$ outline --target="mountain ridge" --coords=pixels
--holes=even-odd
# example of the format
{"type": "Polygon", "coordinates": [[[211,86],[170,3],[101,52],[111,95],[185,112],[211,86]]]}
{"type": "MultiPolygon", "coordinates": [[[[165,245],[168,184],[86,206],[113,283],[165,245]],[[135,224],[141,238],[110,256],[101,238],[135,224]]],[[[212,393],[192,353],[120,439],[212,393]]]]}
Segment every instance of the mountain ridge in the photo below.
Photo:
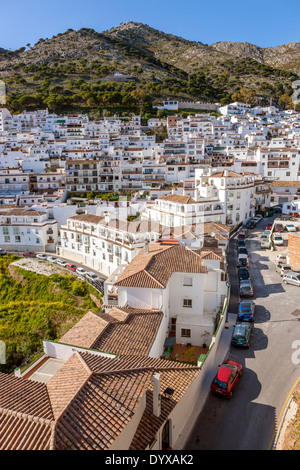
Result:
{"type": "Polygon", "coordinates": [[[121,108],[140,106],[142,102],[153,103],[168,97],[187,100],[227,103],[241,89],[250,89],[255,93],[257,104],[265,104],[272,100],[277,103],[282,95],[292,96],[291,81],[299,78],[295,71],[299,65],[300,43],[291,43],[275,48],[262,48],[246,42],[238,43],[223,41],[209,45],[196,41],[190,41],[175,35],[158,30],[142,23],[127,22],[100,33],[91,28],[69,29],[50,38],[41,39],[33,46],[21,48],[15,51],[7,51],[0,55],[0,79],[5,80],[8,96],[8,105],[17,111],[27,106],[40,106],[45,104],[54,109],[66,106],[72,109],[78,106],[86,108],[117,105],[121,108]],[[117,72],[128,77],[128,83],[117,83],[113,75],[117,72]],[[137,98],[136,89],[144,92],[144,99],[137,98]],[[270,63],[280,65],[275,68],[270,63]]]}

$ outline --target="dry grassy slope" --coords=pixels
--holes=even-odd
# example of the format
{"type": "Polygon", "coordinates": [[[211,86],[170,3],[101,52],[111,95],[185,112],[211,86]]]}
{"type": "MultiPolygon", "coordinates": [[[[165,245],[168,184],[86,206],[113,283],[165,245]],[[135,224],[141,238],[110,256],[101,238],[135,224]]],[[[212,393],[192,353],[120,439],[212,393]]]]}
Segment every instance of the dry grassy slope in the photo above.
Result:
{"type": "Polygon", "coordinates": [[[231,54],[235,57],[246,58],[250,58],[272,67],[290,71],[300,74],[300,42],[294,42],[279,46],[273,47],[267,47],[263,48],[246,42],[230,42],[224,41],[213,44],[211,47],[217,51],[227,54],[231,54]]]}
{"type": "Polygon", "coordinates": [[[167,74],[172,76],[174,73],[168,72],[158,64],[148,63],[145,59],[126,54],[126,50],[122,46],[122,44],[116,44],[115,41],[101,33],[91,31],[79,30],[75,31],[69,30],[50,39],[41,40],[33,46],[25,51],[9,57],[0,56],[0,76],[5,78],[13,75],[13,70],[18,64],[33,65],[37,65],[45,63],[51,65],[56,62],[60,63],[73,63],[78,64],[81,59],[86,59],[88,63],[95,61],[99,62],[104,66],[113,67],[120,72],[126,74],[131,74],[136,67],[143,67],[143,71],[141,78],[150,79],[154,72],[156,78],[161,79],[167,74]]]}
{"type": "Polygon", "coordinates": [[[106,35],[123,41],[128,44],[133,45],[149,53],[160,60],[168,63],[188,72],[193,72],[204,66],[210,65],[212,66],[217,62],[222,61],[226,58],[232,58],[229,54],[225,54],[214,49],[209,46],[199,43],[186,40],[179,37],[156,30],[146,25],[139,23],[128,22],[116,28],[109,30],[106,35]]]}

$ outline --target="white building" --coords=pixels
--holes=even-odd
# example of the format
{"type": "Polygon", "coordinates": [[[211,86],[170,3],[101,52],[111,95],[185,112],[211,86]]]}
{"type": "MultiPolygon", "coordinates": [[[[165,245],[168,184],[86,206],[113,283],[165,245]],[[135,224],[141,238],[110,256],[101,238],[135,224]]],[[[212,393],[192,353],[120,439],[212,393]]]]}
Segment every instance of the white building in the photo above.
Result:
{"type": "Polygon", "coordinates": [[[203,169],[196,170],[195,184],[196,189],[204,185],[212,185],[217,189],[219,198],[223,206],[223,209],[226,215],[226,224],[238,224],[247,220],[254,215],[255,209],[255,175],[248,173],[237,173],[230,170],[218,171],[214,173],[211,168],[207,170],[203,169]]]}
{"type": "Polygon", "coordinates": [[[170,331],[176,332],[176,343],[190,344],[199,346],[209,343],[214,332],[216,318],[223,304],[227,291],[227,277],[224,268],[222,251],[217,249],[213,251],[205,248],[195,251],[179,244],[172,244],[165,242],[147,244],[122,272],[113,273],[105,282],[105,303],[109,312],[110,294],[116,294],[116,301],[119,306],[126,306],[130,308],[155,309],[161,310],[164,314],[165,320],[163,333],[164,338],[170,331]]]}
{"type": "Polygon", "coordinates": [[[0,212],[0,246],[6,250],[17,251],[22,251],[27,250],[37,252],[43,252],[45,251],[54,252],[58,238],[57,220],[49,218],[47,212],[43,212],[35,210],[31,210],[20,208],[16,208],[0,212]]]}
{"type": "Polygon", "coordinates": [[[146,221],[137,221],[127,222],[126,218],[122,220],[108,216],[101,216],[85,213],[68,218],[66,224],[62,224],[60,232],[61,238],[60,246],[57,249],[58,254],[75,262],[81,263],[98,271],[107,276],[116,270],[119,265],[130,263],[147,241],[151,242],[157,240],[161,234],[161,228],[158,223],[153,223],[146,221]]]}

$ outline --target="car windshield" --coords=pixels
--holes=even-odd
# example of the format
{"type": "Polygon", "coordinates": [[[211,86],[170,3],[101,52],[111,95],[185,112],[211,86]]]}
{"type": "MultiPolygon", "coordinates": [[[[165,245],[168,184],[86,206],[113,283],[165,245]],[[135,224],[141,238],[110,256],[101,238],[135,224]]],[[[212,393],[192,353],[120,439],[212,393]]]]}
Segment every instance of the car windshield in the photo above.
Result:
{"type": "Polygon", "coordinates": [[[239,336],[237,337],[244,336],[245,336],[246,329],[245,326],[241,325],[237,326],[235,328],[234,336],[239,336]]]}
{"type": "Polygon", "coordinates": [[[250,277],[248,272],[244,272],[240,273],[240,279],[245,280],[249,279],[249,277],[250,277]]]}
{"type": "Polygon", "coordinates": [[[224,390],[226,390],[228,386],[228,384],[227,383],[220,380],[216,378],[215,378],[213,383],[214,383],[215,386],[224,390]]]}
{"type": "Polygon", "coordinates": [[[242,311],[243,310],[251,310],[251,303],[242,303],[240,307],[242,311]]]}

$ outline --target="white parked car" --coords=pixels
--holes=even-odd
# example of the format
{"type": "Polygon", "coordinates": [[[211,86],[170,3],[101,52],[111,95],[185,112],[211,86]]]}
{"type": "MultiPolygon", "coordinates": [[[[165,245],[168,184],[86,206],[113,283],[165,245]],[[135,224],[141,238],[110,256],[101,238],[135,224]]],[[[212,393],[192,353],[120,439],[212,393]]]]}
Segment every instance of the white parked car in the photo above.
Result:
{"type": "Polygon", "coordinates": [[[277,234],[276,233],[273,237],[273,241],[276,246],[282,246],[284,243],[282,238],[281,235],[277,234]]]}
{"type": "Polygon", "coordinates": [[[287,261],[287,254],[283,253],[278,253],[275,259],[276,264],[277,263],[288,264],[287,261]]]}
{"type": "Polygon", "coordinates": [[[100,278],[94,273],[92,272],[88,272],[86,275],[86,279],[90,280],[88,281],[96,282],[100,282],[100,278]]]}
{"type": "Polygon", "coordinates": [[[261,248],[264,249],[264,248],[267,249],[271,248],[271,242],[269,238],[264,238],[266,239],[262,239],[260,243],[261,248]]]}
{"type": "Polygon", "coordinates": [[[47,259],[47,255],[45,254],[40,253],[36,255],[36,259],[37,257],[38,259],[46,261],[47,259]]]}
{"type": "Polygon", "coordinates": [[[76,273],[82,276],[86,276],[87,272],[84,268],[79,267],[79,268],[76,269],[76,273]]]}
{"type": "Polygon", "coordinates": [[[294,272],[290,272],[292,273],[288,273],[283,276],[283,282],[286,284],[292,284],[298,286],[300,286],[300,273],[294,272]]]}
{"type": "Polygon", "coordinates": [[[57,262],[57,258],[56,258],[52,256],[48,257],[47,256],[47,261],[51,263],[56,263],[57,262]]]}
{"type": "Polygon", "coordinates": [[[292,224],[288,224],[287,226],[286,224],[286,230],[290,232],[292,232],[296,231],[296,227],[292,224]]]}
{"type": "Polygon", "coordinates": [[[67,261],[58,259],[57,261],[57,265],[61,266],[62,267],[66,267],[68,263],[67,261]]]}

